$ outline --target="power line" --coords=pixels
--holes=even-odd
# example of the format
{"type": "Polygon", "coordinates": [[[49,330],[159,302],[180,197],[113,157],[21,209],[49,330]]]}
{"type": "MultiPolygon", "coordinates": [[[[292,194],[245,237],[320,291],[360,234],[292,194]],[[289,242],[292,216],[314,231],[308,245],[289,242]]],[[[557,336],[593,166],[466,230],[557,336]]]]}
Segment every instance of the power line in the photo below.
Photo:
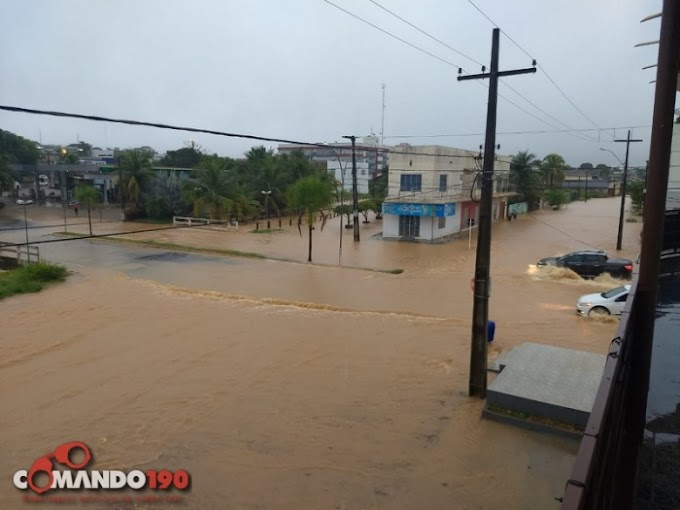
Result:
{"type": "Polygon", "coordinates": [[[461,67],[428,51],[405,40],[380,27],[341,7],[328,0],[322,0],[325,2],[339,10],[368,25],[393,38],[427,55],[455,68],[462,69],[461,67]]]}
{"type": "MultiPolygon", "coordinates": [[[[347,151],[347,147],[321,143],[307,142],[278,138],[247,134],[233,133],[207,129],[173,125],[153,122],[129,120],[82,114],[42,110],[4,105],[0,105],[0,110],[21,113],[69,118],[75,118],[99,122],[106,122],[138,126],[152,127],[171,130],[195,132],[227,137],[248,139],[260,141],[268,141],[304,147],[314,147],[327,150],[340,148],[347,151]]],[[[361,147],[358,152],[372,152],[437,157],[442,155],[422,152],[405,151],[375,147],[361,147]]],[[[474,152],[470,151],[471,155],[444,155],[448,158],[467,158],[477,156],[474,152]]]]}
{"type": "Polygon", "coordinates": [[[529,217],[536,221],[540,223],[561,233],[567,237],[580,243],[592,248],[599,249],[599,248],[586,242],[576,238],[560,229],[543,221],[538,219],[535,215],[528,214],[529,217]]]}
{"type": "MultiPolygon", "coordinates": [[[[513,135],[536,134],[555,134],[569,132],[584,132],[621,129],[646,128],[652,127],[650,125],[637,125],[633,126],[624,126],[601,128],[567,129],[545,130],[534,130],[514,131],[498,132],[499,135],[513,135]]],[[[485,133],[457,133],[453,134],[438,134],[416,135],[394,135],[386,136],[383,138],[390,139],[428,138],[462,137],[473,136],[483,136],[485,133]]]]}
{"type": "MultiPolygon", "coordinates": [[[[547,72],[544,67],[539,64],[537,66],[545,75],[548,79],[568,102],[585,118],[593,125],[599,129],[601,129],[597,123],[596,123],[578,107],[550,76],[547,72]]],[[[471,5],[495,27],[500,29],[501,31],[508,39],[511,42],[533,61],[534,57],[504,31],[485,13],[471,0],[467,0],[471,5]]]]}
{"type": "MultiPolygon", "coordinates": [[[[483,64],[472,58],[446,43],[428,33],[428,32],[424,30],[383,6],[375,0],[368,0],[372,3],[409,26],[417,30],[446,48],[453,51],[483,68],[483,64]]],[[[503,82],[508,88],[541,113],[557,122],[567,128],[572,129],[570,126],[545,111],[510,85],[505,82],[503,82]]],[[[588,139],[594,142],[599,142],[596,139],[587,135],[580,136],[574,133],[570,136],[585,140],[588,139]]],[[[519,108],[518,106],[510,101],[505,97],[501,95],[502,98],[519,108]]],[[[523,110],[527,114],[527,110],[523,110]]],[[[538,117],[534,117],[539,121],[538,117]]]]}
{"type": "Polygon", "coordinates": [[[458,54],[463,57],[473,62],[481,67],[483,64],[471,57],[465,54],[460,51],[437,38],[395,13],[386,8],[374,0],[368,0],[372,3],[408,25],[422,33],[431,39],[435,41],[458,54]]]}

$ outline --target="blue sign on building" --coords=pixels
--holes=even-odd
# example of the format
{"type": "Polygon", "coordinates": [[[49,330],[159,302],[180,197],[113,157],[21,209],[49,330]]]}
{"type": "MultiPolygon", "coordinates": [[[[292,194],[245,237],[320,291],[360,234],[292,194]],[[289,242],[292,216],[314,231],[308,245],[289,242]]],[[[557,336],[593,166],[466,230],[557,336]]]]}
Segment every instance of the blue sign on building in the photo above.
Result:
{"type": "Polygon", "coordinates": [[[455,203],[439,204],[396,203],[391,202],[383,202],[383,214],[390,214],[402,216],[433,216],[438,217],[451,216],[455,216],[455,203]]]}

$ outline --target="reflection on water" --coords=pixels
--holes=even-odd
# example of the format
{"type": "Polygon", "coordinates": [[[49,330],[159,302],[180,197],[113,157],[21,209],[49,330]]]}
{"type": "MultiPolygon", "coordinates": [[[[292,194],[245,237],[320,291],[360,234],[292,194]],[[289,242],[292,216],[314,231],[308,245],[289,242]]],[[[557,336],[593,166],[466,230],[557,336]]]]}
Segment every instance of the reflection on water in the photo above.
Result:
{"type": "MultiPolygon", "coordinates": [[[[185,508],[438,508],[541,509],[556,507],[579,444],[481,420],[481,402],[467,398],[474,241],[469,251],[466,240],[443,245],[388,243],[369,238],[381,227],[375,222],[364,228],[359,245],[346,232],[342,256],[343,265],[405,269],[398,275],[275,261],[217,257],[86,242],[45,245],[45,254],[76,264],[82,276],[34,296],[21,296],[2,303],[9,320],[3,325],[0,428],[4,439],[0,472],[14,472],[65,440],[80,439],[93,447],[97,469],[157,468],[186,469],[193,475],[193,487],[185,508]]],[[[491,357],[526,340],[605,353],[616,325],[582,319],[572,311],[578,296],[619,283],[526,272],[537,258],[584,247],[572,237],[612,251],[615,239],[601,243],[618,218],[618,200],[592,200],[559,212],[551,211],[493,226],[491,316],[497,326],[491,357]]],[[[190,229],[152,233],[155,240],[255,252],[303,261],[307,247],[295,228],[269,234],[190,229]]],[[[314,257],[318,262],[337,263],[339,231],[330,224],[315,233],[314,257]]],[[[21,508],[20,494],[0,485],[0,508],[21,508]]],[[[625,224],[625,249],[637,254],[635,225],[625,224]]]]}

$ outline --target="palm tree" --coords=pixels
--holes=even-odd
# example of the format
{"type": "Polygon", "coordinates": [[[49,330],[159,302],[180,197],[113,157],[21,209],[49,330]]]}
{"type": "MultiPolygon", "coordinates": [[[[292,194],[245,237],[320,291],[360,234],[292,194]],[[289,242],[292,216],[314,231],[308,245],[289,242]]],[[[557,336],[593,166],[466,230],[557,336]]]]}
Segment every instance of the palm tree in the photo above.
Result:
{"type": "Polygon", "coordinates": [[[323,180],[314,175],[301,178],[289,188],[287,196],[289,206],[298,212],[298,228],[302,237],[301,225],[304,217],[308,226],[309,240],[308,262],[312,262],[312,232],[317,218],[317,214],[320,213],[322,218],[321,230],[325,226],[326,218],[324,211],[332,203],[333,195],[333,186],[331,182],[323,180]]]}
{"type": "Polygon", "coordinates": [[[553,188],[555,184],[559,184],[564,179],[564,175],[563,171],[566,167],[566,163],[563,157],[558,154],[553,153],[547,155],[543,160],[541,164],[541,171],[544,181],[544,185],[553,188]]]}
{"type": "Polygon", "coordinates": [[[541,161],[536,159],[536,156],[528,150],[520,151],[513,156],[510,165],[510,180],[516,191],[522,195],[524,200],[531,203],[536,201],[540,196],[538,190],[539,184],[536,169],[540,167],[541,161]]]}
{"type": "Polygon", "coordinates": [[[128,199],[134,202],[137,209],[142,209],[143,194],[151,179],[154,174],[147,154],[139,149],[132,149],[124,152],[119,159],[119,164],[121,175],[121,191],[123,200],[128,199]]]}
{"type": "Polygon", "coordinates": [[[193,216],[200,216],[206,208],[211,219],[221,219],[228,214],[235,214],[240,221],[244,215],[258,209],[258,204],[241,193],[232,178],[230,164],[230,160],[217,157],[209,157],[204,159],[192,173],[191,177],[184,185],[184,195],[186,200],[193,204],[193,216]]]}
{"type": "Polygon", "coordinates": [[[99,191],[92,186],[81,185],[76,188],[75,193],[76,200],[78,200],[81,204],[85,205],[87,209],[89,228],[89,235],[93,235],[91,220],[91,210],[93,206],[100,202],[101,197],[99,191]]]}

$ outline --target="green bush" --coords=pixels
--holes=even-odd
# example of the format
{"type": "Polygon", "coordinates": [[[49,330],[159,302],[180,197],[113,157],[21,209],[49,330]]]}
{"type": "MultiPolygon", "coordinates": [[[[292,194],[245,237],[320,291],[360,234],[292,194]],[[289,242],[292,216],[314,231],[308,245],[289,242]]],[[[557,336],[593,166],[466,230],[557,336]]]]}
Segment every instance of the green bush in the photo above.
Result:
{"type": "Polygon", "coordinates": [[[44,288],[45,284],[50,282],[63,281],[67,276],[68,272],[65,267],[43,262],[41,262],[11,270],[0,274],[0,300],[17,294],[38,292],[44,288]]]}

